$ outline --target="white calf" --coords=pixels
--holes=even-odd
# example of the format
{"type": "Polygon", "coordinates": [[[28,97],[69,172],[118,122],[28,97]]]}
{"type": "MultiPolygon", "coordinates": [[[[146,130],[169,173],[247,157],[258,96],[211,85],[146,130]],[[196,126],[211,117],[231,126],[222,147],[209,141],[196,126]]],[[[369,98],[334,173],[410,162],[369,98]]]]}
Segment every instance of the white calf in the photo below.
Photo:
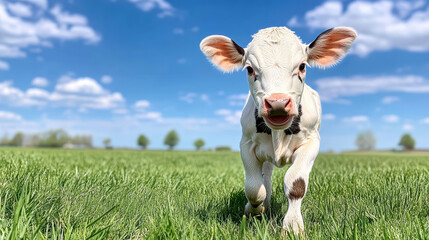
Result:
{"type": "Polygon", "coordinates": [[[248,202],[245,208],[245,215],[259,215],[270,208],[271,186],[271,178],[273,166],[282,167],[287,163],[293,163],[286,173],[284,180],[284,191],[288,199],[289,207],[283,222],[283,229],[291,230],[295,233],[303,232],[304,226],[301,211],[301,202],[306,193],[311,169],[318,153],[320,140],[319,131],[321,120],[321,106],[318,93],[305,84],[306,65],[316,65],[322,67],[331,66],[340,60],[346,53],[357,35],[353,29],[344,27],[333,28],[321,33],[310,45],[304,45],[298,37],[290,30],[284,27],[274,27],[261,30],[253,36],[251,43],[244,49],[228,37],[215,35],[205,38],[200,45],[201,50],[213,64],[226,73],[243,67],[247,69],[250,92],[241,116],[242,134],[240,149],[242,160],[245,170],[245,194],[248,202]]]}

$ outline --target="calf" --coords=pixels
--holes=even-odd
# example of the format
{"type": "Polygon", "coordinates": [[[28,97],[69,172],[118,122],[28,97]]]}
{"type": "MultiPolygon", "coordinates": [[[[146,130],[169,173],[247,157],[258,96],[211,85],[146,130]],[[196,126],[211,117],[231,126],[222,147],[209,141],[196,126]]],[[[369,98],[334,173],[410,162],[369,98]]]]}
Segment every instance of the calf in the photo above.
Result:
{"type": "Polygon", "coordinates": [[[245,194],[248,201],[245,207],[245,215],[261,215],[270,208],[272,166],[281,167],[288,163],[293,163],[284,176],[284,191],[289,203],[288,210],[283,221],[283,228],[296,234],[304,231],[304,225],[301,213],[301,204],[307,190],[310,172],[319,150],[320,139],[319,132],[321,120],[321,106],[318,93],[305,84],[306,74],[306,66],[311,65],[322,67],[330,66],[338,62],[347,52],[357,35],[353,29],[345,27],[332,28],[320,34],[310,45],[304,45],[294,32],[284,27],[274,27],[261,30],[256,34],[246,48],[241,47],[228,37],[216,35],[205,38],[200,45],[201,50],[214,65],[224,72],[229,72],[241,68],[246,69],[250,91],[241,116],[242,134],[240,145],[241,156],[245,171],[245,194]]]}

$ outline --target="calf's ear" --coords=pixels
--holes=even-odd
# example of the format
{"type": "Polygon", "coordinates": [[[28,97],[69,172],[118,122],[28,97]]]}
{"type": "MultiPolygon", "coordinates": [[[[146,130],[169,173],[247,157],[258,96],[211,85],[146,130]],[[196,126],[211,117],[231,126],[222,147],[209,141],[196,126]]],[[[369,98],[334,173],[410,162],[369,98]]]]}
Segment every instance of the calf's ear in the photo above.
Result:
{"type": "Polygon", "coordinates": [[[213,64],[221,70],[225,72],[231,72],[241,67],[242,67],[242,60],[244,56],[245,50],[228,37],[217,35],[212,35],[202,40],[200,44],[200,49],[213,64]]]}
{"type": "Polygon", "coordinates": [[[332,65],[336,63],[344,57],[351,46],[357,35],[356,31],[354,29],[346,27],[338,27],[327,30],[319,35],[314,41],[307,46],[308,59],[308,63],[314,65],[322,67],[327,67],[332,65]]]}

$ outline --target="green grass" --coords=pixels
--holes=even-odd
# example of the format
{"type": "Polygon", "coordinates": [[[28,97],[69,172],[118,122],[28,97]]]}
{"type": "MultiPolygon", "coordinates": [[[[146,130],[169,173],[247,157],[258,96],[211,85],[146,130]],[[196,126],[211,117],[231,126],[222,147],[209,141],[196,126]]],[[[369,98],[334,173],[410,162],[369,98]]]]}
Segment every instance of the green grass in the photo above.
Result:
{"type": "MultiPolygon", "coordinates": [[[[282,169],[275,169],[273,179],[272,215],[261,219],[243,218],[243,212],[246,201],[244,194],[244,171],[238,153],[220,152],[181,152],[74,150],[25,149],[2,148],[0,152],[0,239],[270,239],[280,238],[282,221],[287,209],[287,201],[282,189],[283,178],[288,166],[282,169]]],[[[429,156],[386,155],[326,155],[318,156],[311,175],[309,188],[302,207],[307,239],[429,239],[429,156]]]]}

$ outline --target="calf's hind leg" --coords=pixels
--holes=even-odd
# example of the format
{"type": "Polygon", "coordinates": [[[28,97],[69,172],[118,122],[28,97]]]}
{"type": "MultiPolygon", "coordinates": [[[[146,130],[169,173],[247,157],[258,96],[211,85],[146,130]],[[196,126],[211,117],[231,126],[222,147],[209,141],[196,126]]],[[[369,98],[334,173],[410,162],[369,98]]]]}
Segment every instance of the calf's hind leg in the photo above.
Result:
{"type": "Polygon", "coordinates": [[[266,198],[267,193],[264,184],[264,180],[262,174],[262,164],[256,157],[253,150],[250,148],[249,143],[241,144],[241,149],[240,149],[242,161],[245,169],[245,194],[248,201],[245,207],[245,214],[248,216],[255,216],[260,215],[264,212],[264,208],[263,203],[266,198]]]}
{"type": "Polygon", "coordinates": [[[318,154],[320,141],[318,137],[315,139],[311,139],[306,143],[296,150],[293,156],[293,163],[286,173],[284,180],[284,191],[288,199],[289,206],[283,222],[283,227],[285,230],[292,231],[296,234],[303,233],[304,231],[304,225],[301,213],[301,204],[306,192],[308,184],[310,171],[311,171],[314,161],[318,154]]]}

